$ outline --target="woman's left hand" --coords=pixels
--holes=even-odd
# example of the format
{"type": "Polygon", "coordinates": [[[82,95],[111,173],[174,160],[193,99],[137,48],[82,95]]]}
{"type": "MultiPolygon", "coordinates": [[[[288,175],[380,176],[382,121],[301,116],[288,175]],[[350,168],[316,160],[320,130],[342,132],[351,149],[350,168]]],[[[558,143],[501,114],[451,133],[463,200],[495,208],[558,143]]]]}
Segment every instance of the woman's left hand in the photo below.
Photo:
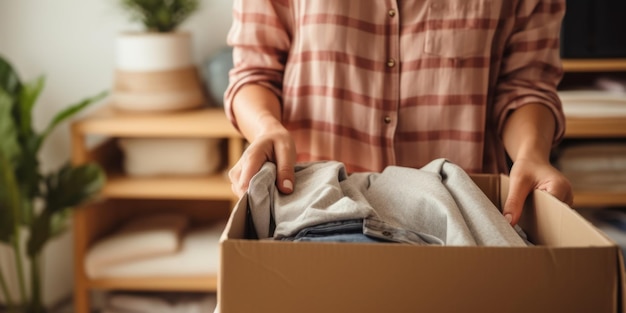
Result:
{"type": "Polygon", "coordinates": [[[573,197],[572,188],[568,179],[548,162],[525,159],[517,159],[513,165],[510,172],[510,177],[509,194],[504,206],[503,214],[511,225],[516,225],[522,213],[526,199],[531,192],[535,189],[543,190],[548,192],[561,201],[570,206],[573,204],[573,197]]]}

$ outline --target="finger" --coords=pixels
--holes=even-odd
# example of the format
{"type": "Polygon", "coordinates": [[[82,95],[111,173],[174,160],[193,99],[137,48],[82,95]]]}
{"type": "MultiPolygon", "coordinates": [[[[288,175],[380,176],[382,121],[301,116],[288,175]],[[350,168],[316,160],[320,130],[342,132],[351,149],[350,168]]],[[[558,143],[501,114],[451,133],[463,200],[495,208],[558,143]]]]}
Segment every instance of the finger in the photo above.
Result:
{"type": "Polygon", "coordinates": [[[555,183],[548,186],[543,187],[539,187],[538,189],[546,191],[559,200],[565,203],[570,206],[573,204],[573,197],[572,190],[569,183],[555,183]]]}
{"type": "Polygon", "coordinates": [[[286,144],[282,145],[277,145],[275,148],[275,152],[277,168],[277,179],[276,184],[279,190],[283,193],[288,194],[292,193],[295,187],[295,173],[294,169],[295,163],[295,152],[294,147],[290,144],[286,144]]]}
{"type": "Polygon", "coordinates": [[[503,214],[507,220],[512,225],[516,225],[518,222],[526,200],[533,188],[532,181],[528,179],[523,178],[511,177],[509,188],[509,193],[503,209],[503,214]]]}
{"type": "Polygon", "coordinates": [[[242,189],[242,187],[240,183],[241,169],[241,158],[231,169],[228,173],[228,176],[231,182],[231,188],[234,194],[240,197],[245,193],[245,189],[242,189]]]}
{"type": "Polygon", "coordinates": [[[246,193],[240,189],[236,184],[231,184],[231,189],[234,194],[239,198],[240,198],[246,193]]]}
{"type": "MultiPolygon", "coordinates": [[[[250,154],[245,156],[245,160],[242,164],[241,172],[238,183],[239,188],[245,192],[248,190],[250,181],[255,174],[258,173],[262,166],[267,160],[263,157],[251,157],[255,155],[251,152],[250,154]]],[[[264,156],[264,154],[261,155],[264,156]]]]}

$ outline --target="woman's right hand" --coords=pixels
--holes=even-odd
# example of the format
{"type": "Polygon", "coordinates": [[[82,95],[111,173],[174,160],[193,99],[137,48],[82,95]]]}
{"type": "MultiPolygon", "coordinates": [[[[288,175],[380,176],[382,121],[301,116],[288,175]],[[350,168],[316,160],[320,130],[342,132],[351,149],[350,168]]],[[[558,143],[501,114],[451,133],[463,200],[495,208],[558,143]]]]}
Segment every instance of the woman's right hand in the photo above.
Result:
{"type": "Polygon", "coordinates": [[[276,163],[277,173],[276,187],[283,193],[288,194],[293,192],[295,180],[294,168],[296,156],[295,144],[290,134],[283,126],[278,123],[265,132],[258,134],[246,149],[239,160],[229,172],[229,177],[232,183],[231,187],[233,191],[237,196],[241,197],[248,189],[250,181],[254,175],[258,172],[264,163],[268,161],[276,163]]]}

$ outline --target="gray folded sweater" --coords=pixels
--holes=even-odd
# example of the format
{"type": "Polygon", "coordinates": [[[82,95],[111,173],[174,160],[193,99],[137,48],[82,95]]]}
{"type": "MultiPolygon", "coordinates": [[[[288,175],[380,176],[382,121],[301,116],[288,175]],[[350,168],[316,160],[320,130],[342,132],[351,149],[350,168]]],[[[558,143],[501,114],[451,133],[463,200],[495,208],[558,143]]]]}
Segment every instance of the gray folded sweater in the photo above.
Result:
{"type": "Polygon", "coordinates": [[[527,245],[516,229],[510,226],[501,213],[466,173],[458,166],[444,159],[436,159],[420,169],[390,166],[381,173],[359,173],[348,175],[342,162],[329,161],[298,164],[295,169],[296,181],[294,193],[287,195],[280,193],[275,186],[276,170],[274,163],[266,163],[250,182],[247,201],[258,237],[279,239],[293,236],[303,228],[334,221],[354,219],[364,219],[364,233],[370,236],[403,243],[463,246],[523,246],[527,245]]]}

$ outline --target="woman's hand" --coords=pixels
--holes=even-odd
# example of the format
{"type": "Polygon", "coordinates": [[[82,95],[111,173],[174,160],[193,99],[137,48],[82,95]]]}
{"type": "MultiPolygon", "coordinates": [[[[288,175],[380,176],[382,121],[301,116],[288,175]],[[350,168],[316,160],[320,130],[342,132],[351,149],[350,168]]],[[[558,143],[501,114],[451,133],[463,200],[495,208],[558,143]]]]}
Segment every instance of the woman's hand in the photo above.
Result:
{"type": "Polygon", "coordinates": [[[277,163],[277,178],[276,185],[280,191],[287,194],[292,192],[294,188],[294,169],[296,154],[295,145],[291,136],[287,130],[279,124],[267,132],[256,136],[234,167],[229,172],[229,177],[232,183],[231,187],[234,193],[240,197],[247,191],[251,179],[260,169],[266,161],[277,163]]]}
{"type": "Polygon", "coordinates": [[[292,137],[289,132],[281,123],[281,106],[278,98],[272,91],[263,86],[252,84],[248,84],[240,89],[234,97],[232,105],[232,112],[238,124],[240,130],[250,144],[236,164],[229,172],[233,192],[240,197],[247,191],[251,179],[260,169],[265,162],[275,162],[277,169],[277,179],[276,184],[279,190],[284,193],[291,193],[294,188],[294,168],[296,156],[295,145],[292,137]]]}
{"type": "Polygon", "coordinates": [[[517,159],[513,165],[510,172],[510,179],[509,194],[504,206],[503,213],[505,217],[512,225],[517,224],[521,215],[525,201],[529,194],[535,189],[543,190],[548,192],[561,201],[571,206],[573,203],[573,195],[571,186],[567,178],[548,162],[528,159],[517,159]]]}
{"type": "Polygon", "coordinates": [[[556,126],[556,119],[552,112],[546,106],[539,104],[527,104],[517,109],[510,114],[504,124],[502,138],[507,151],[513,161],[513,165],[510,171],[510,179],[509,194],[503,209],[503,214],[512,225],[517,224],[521,215],[524,203],[528,195],[535,189],[545,190],[570,206],[573,201],[572,189],[569,181],[555,168],[550,164],[549,157],[555,134],[556,126]]]}

